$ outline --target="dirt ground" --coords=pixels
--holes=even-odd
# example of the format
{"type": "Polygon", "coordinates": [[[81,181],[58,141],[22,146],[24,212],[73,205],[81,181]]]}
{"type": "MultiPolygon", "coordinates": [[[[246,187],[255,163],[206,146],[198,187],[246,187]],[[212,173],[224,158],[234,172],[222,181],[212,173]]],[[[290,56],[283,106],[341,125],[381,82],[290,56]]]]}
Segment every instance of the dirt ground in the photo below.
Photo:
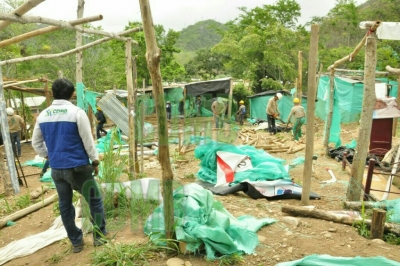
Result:
{"type": "MultiPolygon", "coordinates": [[[[362,256],[360,257],[381,256],[400,262],[400,249],[396,246],[385,243],[377,243],[371,240],[361,237],[354,227],[317,219],[297,217],[300,222],[298,226],[292,226],[281,219],[287,215],[281,212],[281,207],[285,205],[301,206],[300,200],[282,200],[270,201],[262,199],[254,200],[242,192],[227,196],[214,196],[236,217],[243,215],[252,215],[259,218],[276,218],[277,222],[258,231],[260,243],[255,254],[243,256],[243,261],[241,265],[274,265],[279,262],[296,260],[312,254],[328,254],[332,256],[349,257],[362,256]]],[[[315,171],[312,175],[311,182],[311,191],[321,195],[321,200],[310,200],[310,204],[315,206],[319,209],[328,211],[343,210],[343,202],[346,197],[346,191],[349,178],[348,171],[341,171],[341,163],[323,156],[322,141],[322,126],[318,126],[315,133],[314,150],[318,157],[314,164],[315,171]],[[333,171],[339,182],[322,185],[320,181],[331,179],[326,170],[327,166],[333,171]]],[[[85,235],[85,248],[81,253],[73,254],[68,240],[59,241],[38,251],[31,255],[13,260],[3,265],[77,265],[91,265],[91,254],[102,247],[93,248],[91,235],[85,235]],[[57,254],[60,258],[56,263],[52,263],[52,259],[57,254]]],[[[17,220],[15,225],[0,229],[0,248],[5,246],[11,242],[46,230],[50,227],[55,218],[53,211],[53,204],[50,205],[17,220]]],[[[194,182],[193,178],[185,178],[197,172],[199,168],[199,160],[194,159],[193,152],[189,152],[185,156],[190,162],[178,164],[174,174],[174,179],[183,184],[194,182]]],[[[147,241],[146,235],[141,231],[134,231],[127,225],[121,230],[110,233],[115,234],[114,242],[136,242],[147,241]]],[[[28,188],[21,186],[21,191],[19,195],[24,195],[44,184],[39,181],[39,168],[25,166],[24,172],[27,177],[28,188]]],[[[342,132],[342,139],[344,145],[357,137],[357,125],[343,125],[342,132]]],[[[208,262],[204,259],[204,255],[186,255],[182,254],[178,256],[194,265],[218,265],[218,262],[208,262]]],[[[22,146],[23,154],[21,159],[22,163],[35,157],[35,153],[28,142],[22,146]]],[[[304,163],[290,171],[291,177],[301,185],[304,163]]],[[[298,156],[304,156],[304,150],[294,154],[274,153],[273,156],[285,159],[289,162],[298,156]]],[[[147,177],[161,178],[161,170],[153,168],[146,171],[147,177]]],[[[151,260],[148,265],[165,265],[168,258],[161,257],[151,260]]],[[[50,190],[45,196],[46,198],[55,193],[55,190],[50,190]]],[[[12,202],[15,196],[6,198],[8,202],[12,202]]],[[[5,217],[5,213],[0,213],[0,219],[5,217]]],[[[282,133],[286,137],[290,138],[289,133],[282,133]]],[[[5,203],[0,198],[0,205],[5,203]]]]}

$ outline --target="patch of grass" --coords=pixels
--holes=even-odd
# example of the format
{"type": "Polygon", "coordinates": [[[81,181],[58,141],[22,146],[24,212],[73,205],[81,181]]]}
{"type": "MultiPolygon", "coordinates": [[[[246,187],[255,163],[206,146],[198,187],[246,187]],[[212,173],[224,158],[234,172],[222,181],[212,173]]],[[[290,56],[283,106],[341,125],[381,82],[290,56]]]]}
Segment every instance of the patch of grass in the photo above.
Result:
{"type": "Polygon", "coordinates": [[[184,178],[189,179],[195,179],[196,177],[194,173],[187,173],[189,174],[185,174],[184,177],[184,178]]]}
{"type": "Polygon", "coordinates": [[[399,237],[396,235],[392,233],[389,233],[384,235],[384,241],[390,244],[396,245],[400,245],[400,237],[399,237]]]}
{"type": "Polygon", "coordinates": [[[7,214],[12,212],[13,209],[12,208],[9,203],[5,197],[0,198],[3,200],[5,204],[3,205],[4,204],[0,204],[0,209],[1,213],[7,214]]]}
{"type": "Polygon", "coordinates": [[[234,254],[226,255],[214,260],[207,259],[206,257],[206,261],[217,262],[219,266],[237,265],[243,263],[244,261],[242,254],[238,253],[232,253],[234,254]]]}
{"type": "Polygon", "coordinates": [[[19,208],[19,209],[23,209],[29,206],[30,205],[31,205],[30,197],[29,193],[25,195],[23,195],[21,196],[16,199],[15,206],[19,208]]]}
{"type": "Polygon", "coordinates": [[[165,246],[158,245],[152,242],[142,243],[133,243],[125,244],[121,243],[105,245],[101,250],[97,250],[92,253],[92,264],[101,266],[116,265],[146,265],[150,261],[154,259],[158,259],[161,253],[172,256],[177,254],[179,249],[177,243],[171,240],[159,240],[163,242],[167,242],[167,245],[165,246]]]}
{"type": "Polygon", "coordinates": [[[356,221],[353,225],[357,230],[359,234],[360,235],[364,237],[369,239],[370,237],[370,231],[366,223],[365,224],[365,219],[366,215],[364,201],[362,201],[361,215],[362,219],[361,221],[356,221]]]}

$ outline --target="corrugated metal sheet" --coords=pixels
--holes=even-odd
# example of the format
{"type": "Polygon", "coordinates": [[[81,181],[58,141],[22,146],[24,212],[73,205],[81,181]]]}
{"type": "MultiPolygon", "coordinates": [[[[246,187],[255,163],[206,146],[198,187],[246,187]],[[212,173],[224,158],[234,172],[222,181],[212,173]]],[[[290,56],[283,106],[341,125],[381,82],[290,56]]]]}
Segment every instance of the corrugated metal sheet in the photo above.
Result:
{"type": "Polygon", "coordinates": [[[98,105],[102,110],[121,130],[125,135],[129,136],[128,110],[127,108],[123,106],[119,100],[111,93],[107,93],[106,95],[101,98],[98,102],[98,105]]]}
{"type": "MultiPolygon", "coordinates": [[[[42,96],[38,96],[34,97],[28,97],[24,98],[24,104],[30,107],[36,107],[42,104],[46,99],[46,97],[42,96]]],[[[17,107],[20,107],[21,101],[21,99],[17,98],[15,100],[17,107]]],[[[14,101],[11,101],[11,105],[14,109],[15,108],[14,103],[14,101]]]]}

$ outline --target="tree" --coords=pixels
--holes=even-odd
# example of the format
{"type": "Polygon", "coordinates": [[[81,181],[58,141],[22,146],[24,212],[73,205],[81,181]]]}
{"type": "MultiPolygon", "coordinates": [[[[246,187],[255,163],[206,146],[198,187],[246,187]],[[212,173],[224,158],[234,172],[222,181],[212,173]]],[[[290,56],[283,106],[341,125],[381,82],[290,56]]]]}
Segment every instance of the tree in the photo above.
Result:
{"type": "Polygon", "coordinates": [[[222,55],[215,53],[208,49],[202,49],[196,52],[196,56],[186,64],[184,65],[187,70],[187,74],[192,77],[201,76],[205,80],[209,79],[213,79],[219,74],[221,74],[223,68],[222,59],[222,55]]]}

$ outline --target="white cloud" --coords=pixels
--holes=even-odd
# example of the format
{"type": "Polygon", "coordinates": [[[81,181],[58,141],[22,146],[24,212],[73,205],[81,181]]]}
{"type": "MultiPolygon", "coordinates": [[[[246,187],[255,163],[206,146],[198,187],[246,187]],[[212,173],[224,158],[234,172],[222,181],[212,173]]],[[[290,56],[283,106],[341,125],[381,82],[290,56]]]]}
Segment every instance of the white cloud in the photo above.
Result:
{"type": "MultiPolygon", "coordinates": [[[[267,4],[274,4],[276,0],[150,0],[150,3],[154,24],[161,24],[167,29],[171,28],[175,30],[180,30],[201,20],[212,19],[224,23],[237,17],[240,13],[238,7],[246,7],[249,9],[267,4]]],[[[125,26],[127,26],[129,21],[141,21],[141,17],[139,4],[139,0],[85,0],[84,13],[84,17],[101,14],[103,15],[103,21],[92,23],[97,26],[101,25],[106,31],[115,32],[123,31],[125,26]]],[[[63,20],[67,21],[75,19],[77,15],[77,6],[78,0],[46,0],[28,13],[28,15],[42,16],[48,18],[63,20]]],[[[335,0],[296,0],[301,6],[301,16],[299,23],[303,24],[309,21],[312,16],[325,16],[329,10],[333,8],[335,4],[335,0]]],[[[364,0],[359,0],[358,3],[366,2],[364,0]]]]}

